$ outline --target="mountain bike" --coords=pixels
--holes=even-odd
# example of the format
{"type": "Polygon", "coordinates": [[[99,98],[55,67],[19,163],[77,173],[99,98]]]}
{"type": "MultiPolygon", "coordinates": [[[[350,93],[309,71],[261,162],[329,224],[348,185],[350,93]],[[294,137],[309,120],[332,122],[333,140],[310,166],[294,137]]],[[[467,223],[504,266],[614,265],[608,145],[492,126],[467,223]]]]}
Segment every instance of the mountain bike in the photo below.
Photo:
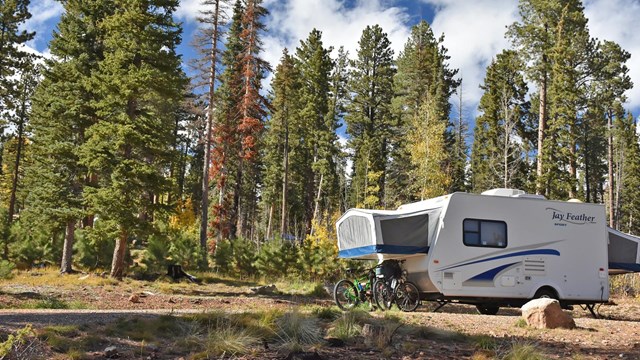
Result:
{"type": "Polygon", "coordinates": [[[346,270],[348,277],[354,279],[342,279],[335,285],[333,295],[334,295],[334,299],[339,308],[346,311],[356,306],[361,303],[368,301],[373,304],[373,284],[376,279],[376,277],[374,269],[379,266],[366,270],[366,275],[359,277],[354,276],[355,271],[350,268],[346,270]]]}
{"type": "MultiPolygon", "coordinates": [[[[378,276],[373,286],[373,298],[377,306],[381,309],[391,309],[392,305],[395,303],[401,311],[411,312],[416,310],[420,303],[420,293],[416,285],[408,280],[408,272],[403,268],[399,275],[393,276],[389,278],[382,276],[378,276]]],[[[405,261],[403,260],[398,262],[401,264],[405,261]]]]}

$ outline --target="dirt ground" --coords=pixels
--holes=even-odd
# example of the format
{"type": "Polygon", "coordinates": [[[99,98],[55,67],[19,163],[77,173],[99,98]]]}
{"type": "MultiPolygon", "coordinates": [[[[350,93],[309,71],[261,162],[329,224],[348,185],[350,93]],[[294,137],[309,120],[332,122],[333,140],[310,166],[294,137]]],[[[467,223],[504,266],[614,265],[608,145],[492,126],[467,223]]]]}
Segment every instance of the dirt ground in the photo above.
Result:
{"type": "MultiPolygon", "coordinates": [[[[392,312],[404,323],[388,350],[372,349],[357,342],[338,347],[324,346],[314,347],[319,359],[478,359],[501,358],[501,346],[517,343],[531,345],[548,359],[640,359],[640,298],[615,298],[609,303],[597,307],[599,318],[595,320],[587,310],[576,307],[572,312],[578,329],[537,330],[521,325],[519,309],[501,309],[497,316],[478,315],[474,307],[458,304],[449,304],[435,313],[433,304],[425,303],[414,313],[392,312]]],[[[309,305],[332,307],[332,299],[283,291],[267,295],[257,295],[249,289],[257,284],[222,279],[203,284],[131,281],[120,283],[102,279],[97,276],[79,274],[61,284],[36,274],[0,283],[0,331],[0,342],[11,332],[30,324],[36,329],[54,325],[81,325],[90,330],[92,326],[103,326],[123,318],[150,318],[168,314],[176,315],[214,311],[237,312],[265,311],[271,309],[291,310],[309,305]]],[[[165,359],[180,358],[174,354],[164,354],[159,350],[150,355],[135,356],[133,352],[121,352],[117,358],[165,359]]],[[[22,358],[68,358],[43,345],[40,349],[22,358]]],[[[287,355],[273,349],[265,349],[244,358],[284,359],[287,355]]],[[[81,358],[108,358],[103,351],[97,351],[81,358]]],[[[121,343],[117,345],[125,349],[140,345],[121,343]]],[[[109,344],[98,343],[100,348],[109,344]]],[[[378,311],[372,316],[381,316],[378,311]]]]}

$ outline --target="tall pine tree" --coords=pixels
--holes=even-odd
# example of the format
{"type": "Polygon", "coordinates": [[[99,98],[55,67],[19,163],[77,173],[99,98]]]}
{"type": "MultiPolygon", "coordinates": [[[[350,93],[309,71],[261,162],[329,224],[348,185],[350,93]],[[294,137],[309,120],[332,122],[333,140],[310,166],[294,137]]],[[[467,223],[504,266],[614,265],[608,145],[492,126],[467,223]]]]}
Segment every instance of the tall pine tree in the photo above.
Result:
{"type": "Polygon", "coordinates": [[[357,57],[352,63],[352,70],[348,85],[348,90],[351,95],[345,118],[347,126],[347,132],[350,136],[349,145],[353,154],[353,174],[351,180],[351,204],[378,207],[385,207],[386,174],[388,158],[390,149],[389,138],[393,124],[393,119],[391,111],[391,103],[393,96],[393,77],[395,73],[393,57],[393,51],[390,47],[390,41],[379,25],[365,27],[359,42],[359,48],[357,52],[357,57]]]}
{"type": "Polygon", "coordinates": [[[81,163],[98,175],[98,184],[85,189],[86,201],[102,222],[106,223],[111,233],[117,234],[111,270],[111,277],[122,278],[126,268],[127,244],[131,238],[145,235],[149,229],[149,221],[156,211],[163,208],[154,196],[169,190],[171,185],[164,175],[172,155],[171,148],[173,131],[174,113],[165,109],[177,109],[186,80],[180,69],[180,58],[175,51],[180,41],[181,28],[173,19],[173,13],[178,5],[178,1],[114,0],[114,13],[103,20],[99,25],[105,32],[104,58],[93,78],[93,84],[99,90],[99,99],[96,105],[99,120],[86,131],[87,141],[81,146],[80,157],[81,163]]]}

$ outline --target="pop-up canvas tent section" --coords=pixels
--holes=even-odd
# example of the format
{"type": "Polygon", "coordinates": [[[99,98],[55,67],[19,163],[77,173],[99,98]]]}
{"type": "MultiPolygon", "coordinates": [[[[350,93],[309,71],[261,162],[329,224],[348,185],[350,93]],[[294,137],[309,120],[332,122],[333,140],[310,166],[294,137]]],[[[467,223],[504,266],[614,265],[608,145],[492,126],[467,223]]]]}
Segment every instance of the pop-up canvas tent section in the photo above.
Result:
{"type": "Polygon", "coordinates": [[[395,258],[427,253],[431,239],[435,239],[441,208],[414,210],[408,211],[396,210],[392,211],[378,210],[350,209],[337,222],[339,257],[345,258],[364,259],[395,258]]]}
{"type": "Polygon", "coordinates": [[[621,232],[611,228],[607,227],[609,262],[609,274],[617,274],[631,272],[640,272],[640,238],[632,235],[621,232]]]}

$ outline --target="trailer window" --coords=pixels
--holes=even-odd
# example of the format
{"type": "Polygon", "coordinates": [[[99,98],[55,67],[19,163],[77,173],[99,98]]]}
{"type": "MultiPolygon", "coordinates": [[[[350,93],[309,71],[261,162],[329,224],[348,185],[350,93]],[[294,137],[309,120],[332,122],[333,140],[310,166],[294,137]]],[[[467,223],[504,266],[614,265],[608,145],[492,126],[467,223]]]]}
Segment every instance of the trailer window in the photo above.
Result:
{"type": "Polygon", "coordinates": [[[501,221],[470,219],[465,219],[463,222],[463,242],[466,246],[491,247],[505,248],[507,245],[507,227],[505,222],[501,221]]]}

